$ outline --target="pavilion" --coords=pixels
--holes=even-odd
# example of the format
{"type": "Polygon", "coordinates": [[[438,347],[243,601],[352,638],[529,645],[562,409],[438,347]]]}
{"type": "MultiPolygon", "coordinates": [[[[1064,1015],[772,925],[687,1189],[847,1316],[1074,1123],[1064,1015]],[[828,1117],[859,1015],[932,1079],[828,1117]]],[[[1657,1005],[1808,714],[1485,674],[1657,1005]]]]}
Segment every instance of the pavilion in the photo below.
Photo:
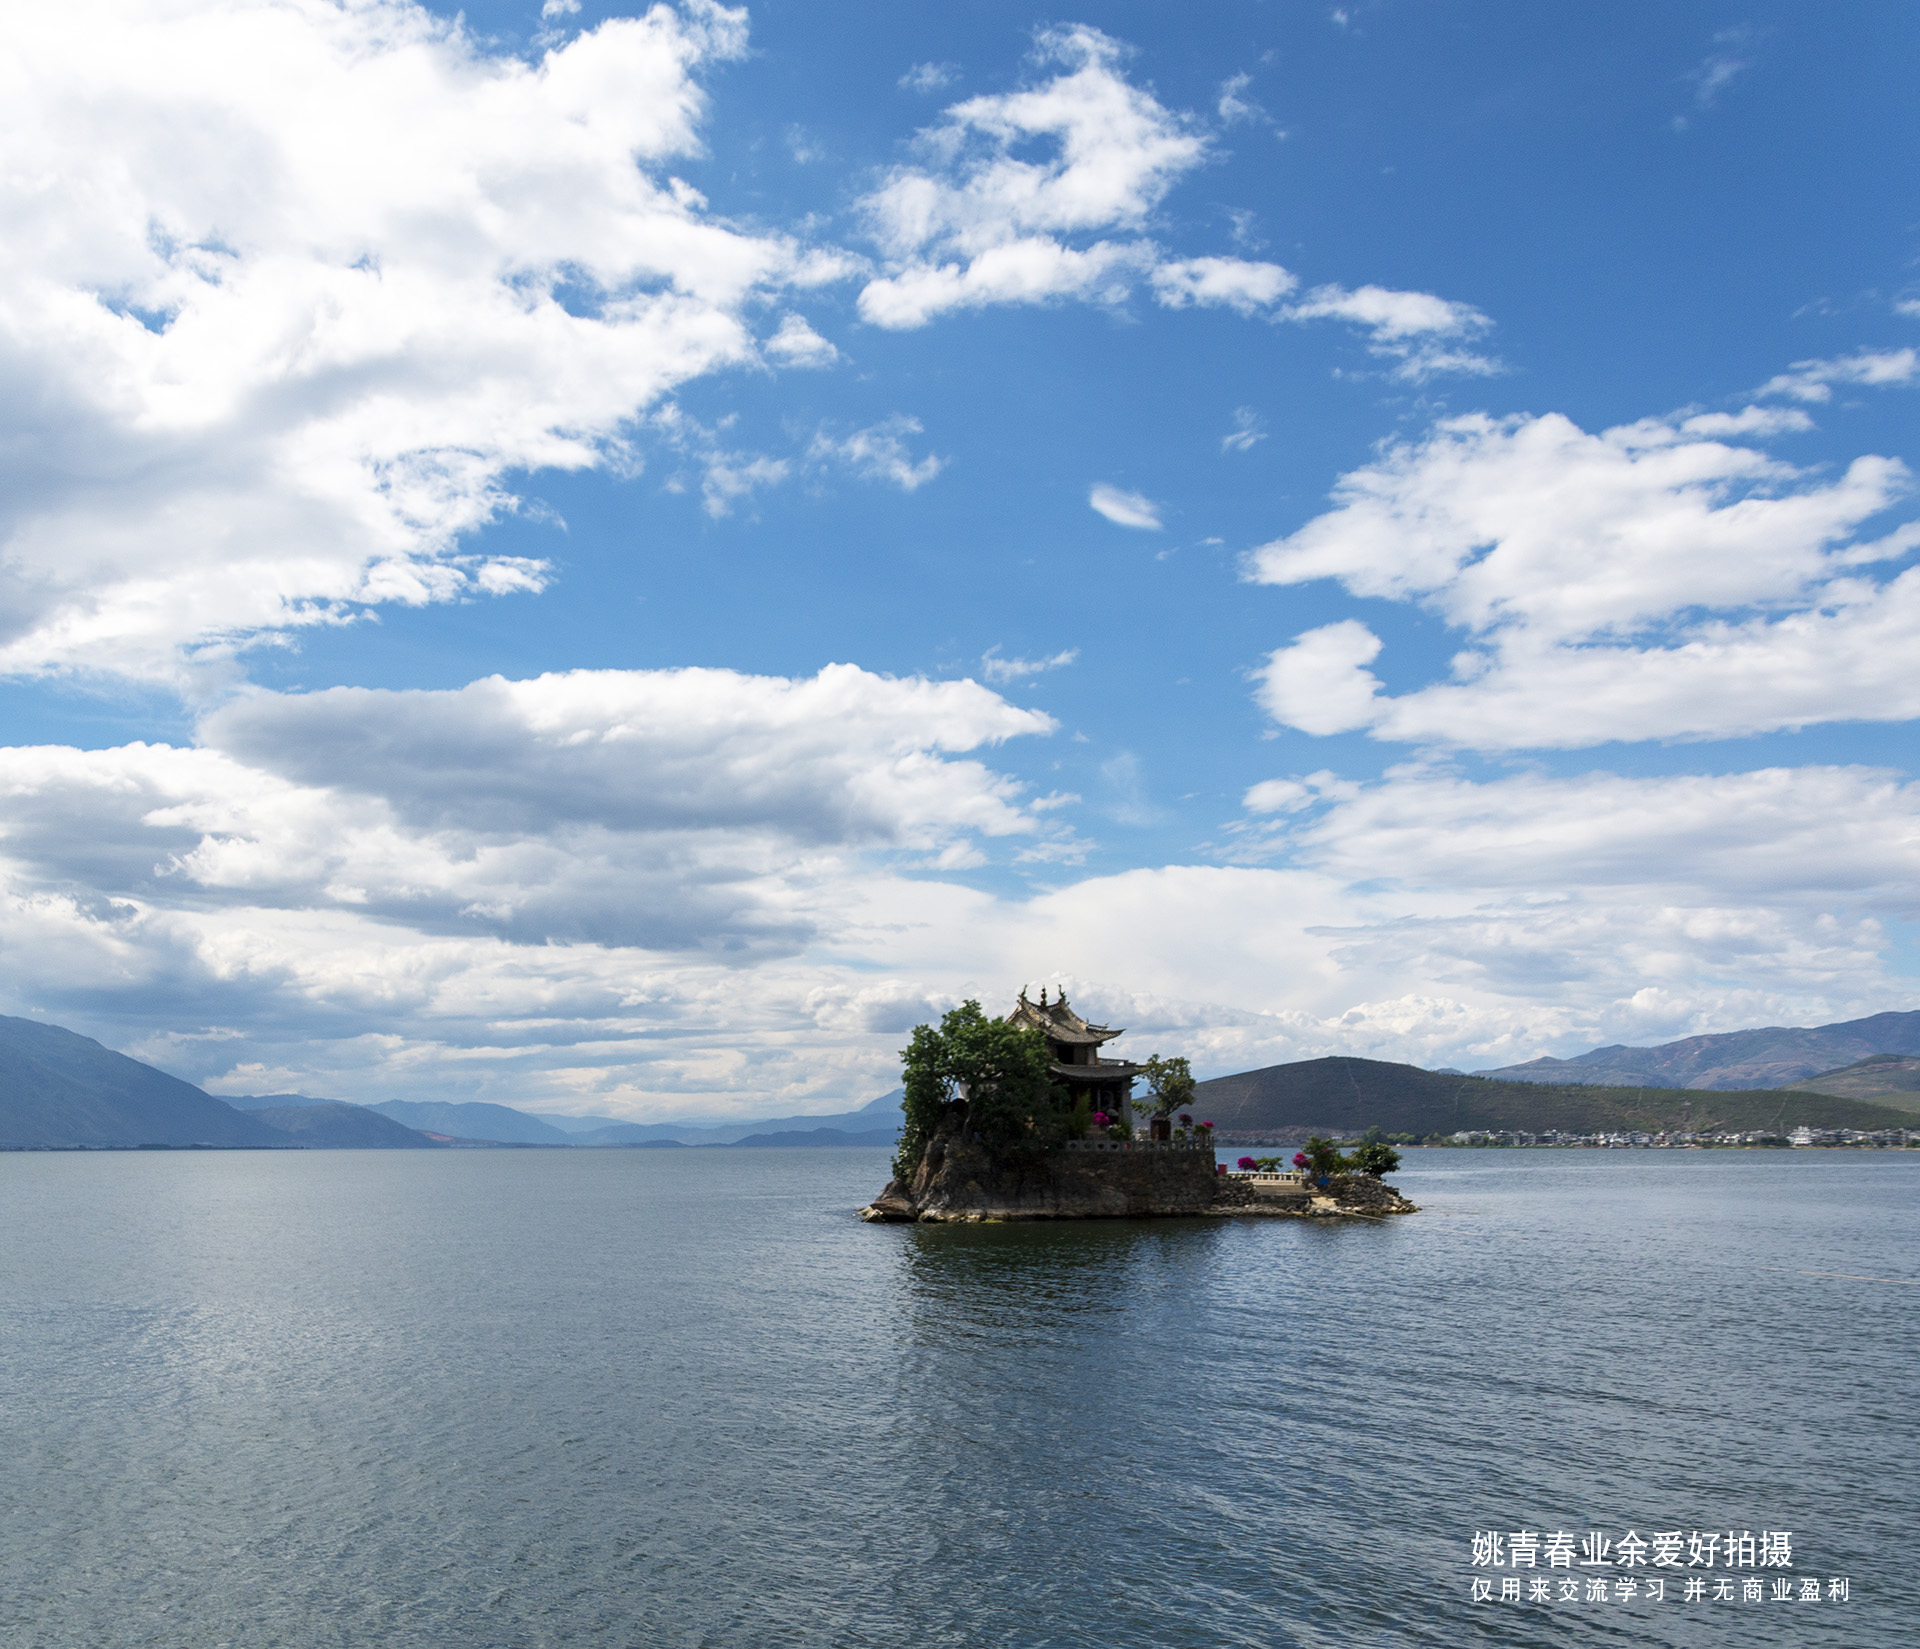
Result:
{"type": "Polygon", "coordinates": [[[1066,1089],[1075,1103],[1085,1094],[1093,1110],[1106,1112],[1130,1130],[1133,1125],[1132,1086],[1142,1067],[1125,1061],[1099,1058],[1098,1047],[1124,1034],[1124,1030],[1089,1023],[1070,1008],[1063,990],[1050,1005],[1045,986],[1038,1004],[1028,999],[1023,988],[1007,1023],[1038,1030],[1045,1036],[1053,1059],[1049,1074],[1066,1089]]]}

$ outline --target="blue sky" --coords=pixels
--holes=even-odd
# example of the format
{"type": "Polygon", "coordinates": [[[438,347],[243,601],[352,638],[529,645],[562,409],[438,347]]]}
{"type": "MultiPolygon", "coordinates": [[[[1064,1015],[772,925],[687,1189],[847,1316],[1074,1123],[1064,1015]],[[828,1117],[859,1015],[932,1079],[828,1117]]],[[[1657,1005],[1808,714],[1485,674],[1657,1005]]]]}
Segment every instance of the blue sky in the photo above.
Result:
{"type": "Polygon", "coordinates": [[[478,6],[452,17],[392,3],[162,6],[118,0],[35,21],[9,49],[5,493],[5,1008],[68,1022],[219,1090],[491,1099],[644,1118],[834,1108],[885,1088],[904,1029],[960,999],[1044,981],[1209,1073],[1337,1051],[1455,1065],[1912,1006],[1916,880],[1913,429],[1920,346],[1909,8],[1443,5],[971,8],[478,6]]]}

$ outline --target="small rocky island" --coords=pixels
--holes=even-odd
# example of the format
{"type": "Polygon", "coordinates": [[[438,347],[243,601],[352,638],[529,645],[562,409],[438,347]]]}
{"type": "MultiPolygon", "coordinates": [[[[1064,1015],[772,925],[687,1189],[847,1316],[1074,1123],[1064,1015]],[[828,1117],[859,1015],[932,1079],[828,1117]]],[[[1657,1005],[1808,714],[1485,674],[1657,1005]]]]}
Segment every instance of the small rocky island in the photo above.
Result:
{"type": "Polygon", "coordinates": [[[1186,1059],[1150,1059],[1141,1065],[1100,1057],[1100,1048],[1124,1032],[1087,1021],[1044,989],[1037,1004],[1022,991],[1012,1014],[996,1021],[970,1000],[934,1026],[918,1026],[905,1056],[906,1120],[890,1183],[860,1215],[875,1222],[957,1222],[1181,1216],[1375,1218],[1417,1210],[1377,1176],[1390,1168],[1383,1157],[1352,1165],[1319,1140],[1315,1156],[1289,1172],[1273,1158],[1229,1172],[1217,1168],[1210,1123],[1194,1123],[1187,1110],[1195,1086],[1186,1059]],[[1142,1076],[1148,1083],[1147,1116],[1137,1119],[1133,1088],[1142,1076]]]}

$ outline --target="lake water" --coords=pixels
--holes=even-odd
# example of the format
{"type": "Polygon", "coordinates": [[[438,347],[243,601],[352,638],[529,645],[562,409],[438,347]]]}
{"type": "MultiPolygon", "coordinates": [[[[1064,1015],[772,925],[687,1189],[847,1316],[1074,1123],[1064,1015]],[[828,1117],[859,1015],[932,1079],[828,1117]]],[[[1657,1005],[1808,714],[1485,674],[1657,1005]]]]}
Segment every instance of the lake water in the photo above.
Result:
{"type": "Polygon", "coordinates": [[[1397,1182],[1427,1211],[1385,1224],[1162,1222],[960,1228],[864,1227],[852,1212],[886,1177],[875,1150],[0,1155],[0,1641],[12,1648],[496,1645],[907,1646],[1896,1645],[1920,1643],[1920,1450],[1914,1407],[1920,1328],[1920,1153],[1414,1151],[1397,1182]],[[1848,1601],[1680,1601],[1682,1570],[1659,1601],[1472,1603],[1474,1531],[1792,1530],[1794,1577],[1848,1578],[1848,1601]]]}

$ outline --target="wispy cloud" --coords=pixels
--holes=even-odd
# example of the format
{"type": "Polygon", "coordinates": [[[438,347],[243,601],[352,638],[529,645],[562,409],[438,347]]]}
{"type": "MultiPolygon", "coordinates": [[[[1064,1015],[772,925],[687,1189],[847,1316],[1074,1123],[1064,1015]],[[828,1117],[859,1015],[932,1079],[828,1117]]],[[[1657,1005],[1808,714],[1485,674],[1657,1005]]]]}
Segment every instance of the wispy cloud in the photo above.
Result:
{"type": "Polygon", "coordinates": [[[1267,432],[1261,427],[1262,421],[1253,408],[1239,407],[1233,413],[1234,428],[1221,439],[1222,451],[1246,452],[1260,441],[1267,438],[1267,432]]]}
{"type": "Polygon", "coordinates": [[[1079,648],[1067,649],[1048,657],[1037,659],[1001,657],[1000,647],[996,646],[983,655],[981,661],[982,672],[988,681],[999,684],[1009,683],[1073,664],[1079,656],[1079,648]]]}
{"type": "Polygon", "coordinates": [[[1686,77],[1693,87],[1695,108],[1704,110],[1712,107],[1722,92],[1753,65],[1752,53],[1753,33],[1749,27],[1741,26],[1719,32],[1714,37],[1714,50],[1686,77]]]}
{"type": "Polygon", "coordinates": [[[1810,403],[1825,403],[1832,398],[1832,388],[1835,384],[1868,387],[1904,387],[1920,382],[1920,350],[1910,347],[1895,350],[1861,351],[1851,356],[1795,362],[1788,372],[1776,375],[1754,393],[1763,396],[1784,396],[1810,403]]]}
{"type": "Polygon", "coordinates": [[[1399,360],[1394,376],[1416,382],[1444,371],[1485,376],[1504,371],[1499,361],[1466,347],[1468,341],[1490,329],[1492,322],[1473,306],[1422,292],[1391,289],[1370,285],[1351,290],[1332,283],[1314,289],[1281,312],[1288,321],[1339,318],[1366,329],[1371,353],[1399,360]]]}
{"type": "Polygon", "coordinates": [[[1221,85],[1215,111],[1223,123],[1229,125],[1266,119],[1266,112],[1258,103],[1244,95],[1251,83],[1251,75],[1243,72],[1231,77],[1221,85]]]}
{"type": "Polygon", "coordinates": [[[834,437],[823,431],[816,435],[807,453],[811,462],[836,461],[846,465],[863,478],[886,481],[910,493],[937,477],[945,467],[945,460],[932,453],[915,459],[904,438],[924,432],[918,419],[898,415],[844,437],[834,437]]]}
{"type": "MultiPolygon", "coordinates": [[[[1755,37],[1752,28],[1742,25],[1721,31],[1713,36],[1713,48],[1699,64],[1681,78],[1692,88],[1692,109],[1700,114],[1713,108],[1724,91],[1753,66],[1755,37]]],[[[1672,124],[1676,131],[1685,131],[1690,123],[1689,116],[1683,114],[1674,116],[1672,124]]]]}
{"type": "Polygon", "coordinates": [[[1107,483],[1096,483],[1090,490],[1088,503],[1098,513],[1115,524],[1135,529],[1158,530],[1163,526],[1158,506],[1142,494],[1122,489],[1107,483]]]}
{"type": "Polygon", "coordinates": [[[951,63],[922,62],[913,66],[900,77],[897,83],[901,89],[922,94],[930,94],[951,85],[958,78],[958,66],[951,63]]]}

